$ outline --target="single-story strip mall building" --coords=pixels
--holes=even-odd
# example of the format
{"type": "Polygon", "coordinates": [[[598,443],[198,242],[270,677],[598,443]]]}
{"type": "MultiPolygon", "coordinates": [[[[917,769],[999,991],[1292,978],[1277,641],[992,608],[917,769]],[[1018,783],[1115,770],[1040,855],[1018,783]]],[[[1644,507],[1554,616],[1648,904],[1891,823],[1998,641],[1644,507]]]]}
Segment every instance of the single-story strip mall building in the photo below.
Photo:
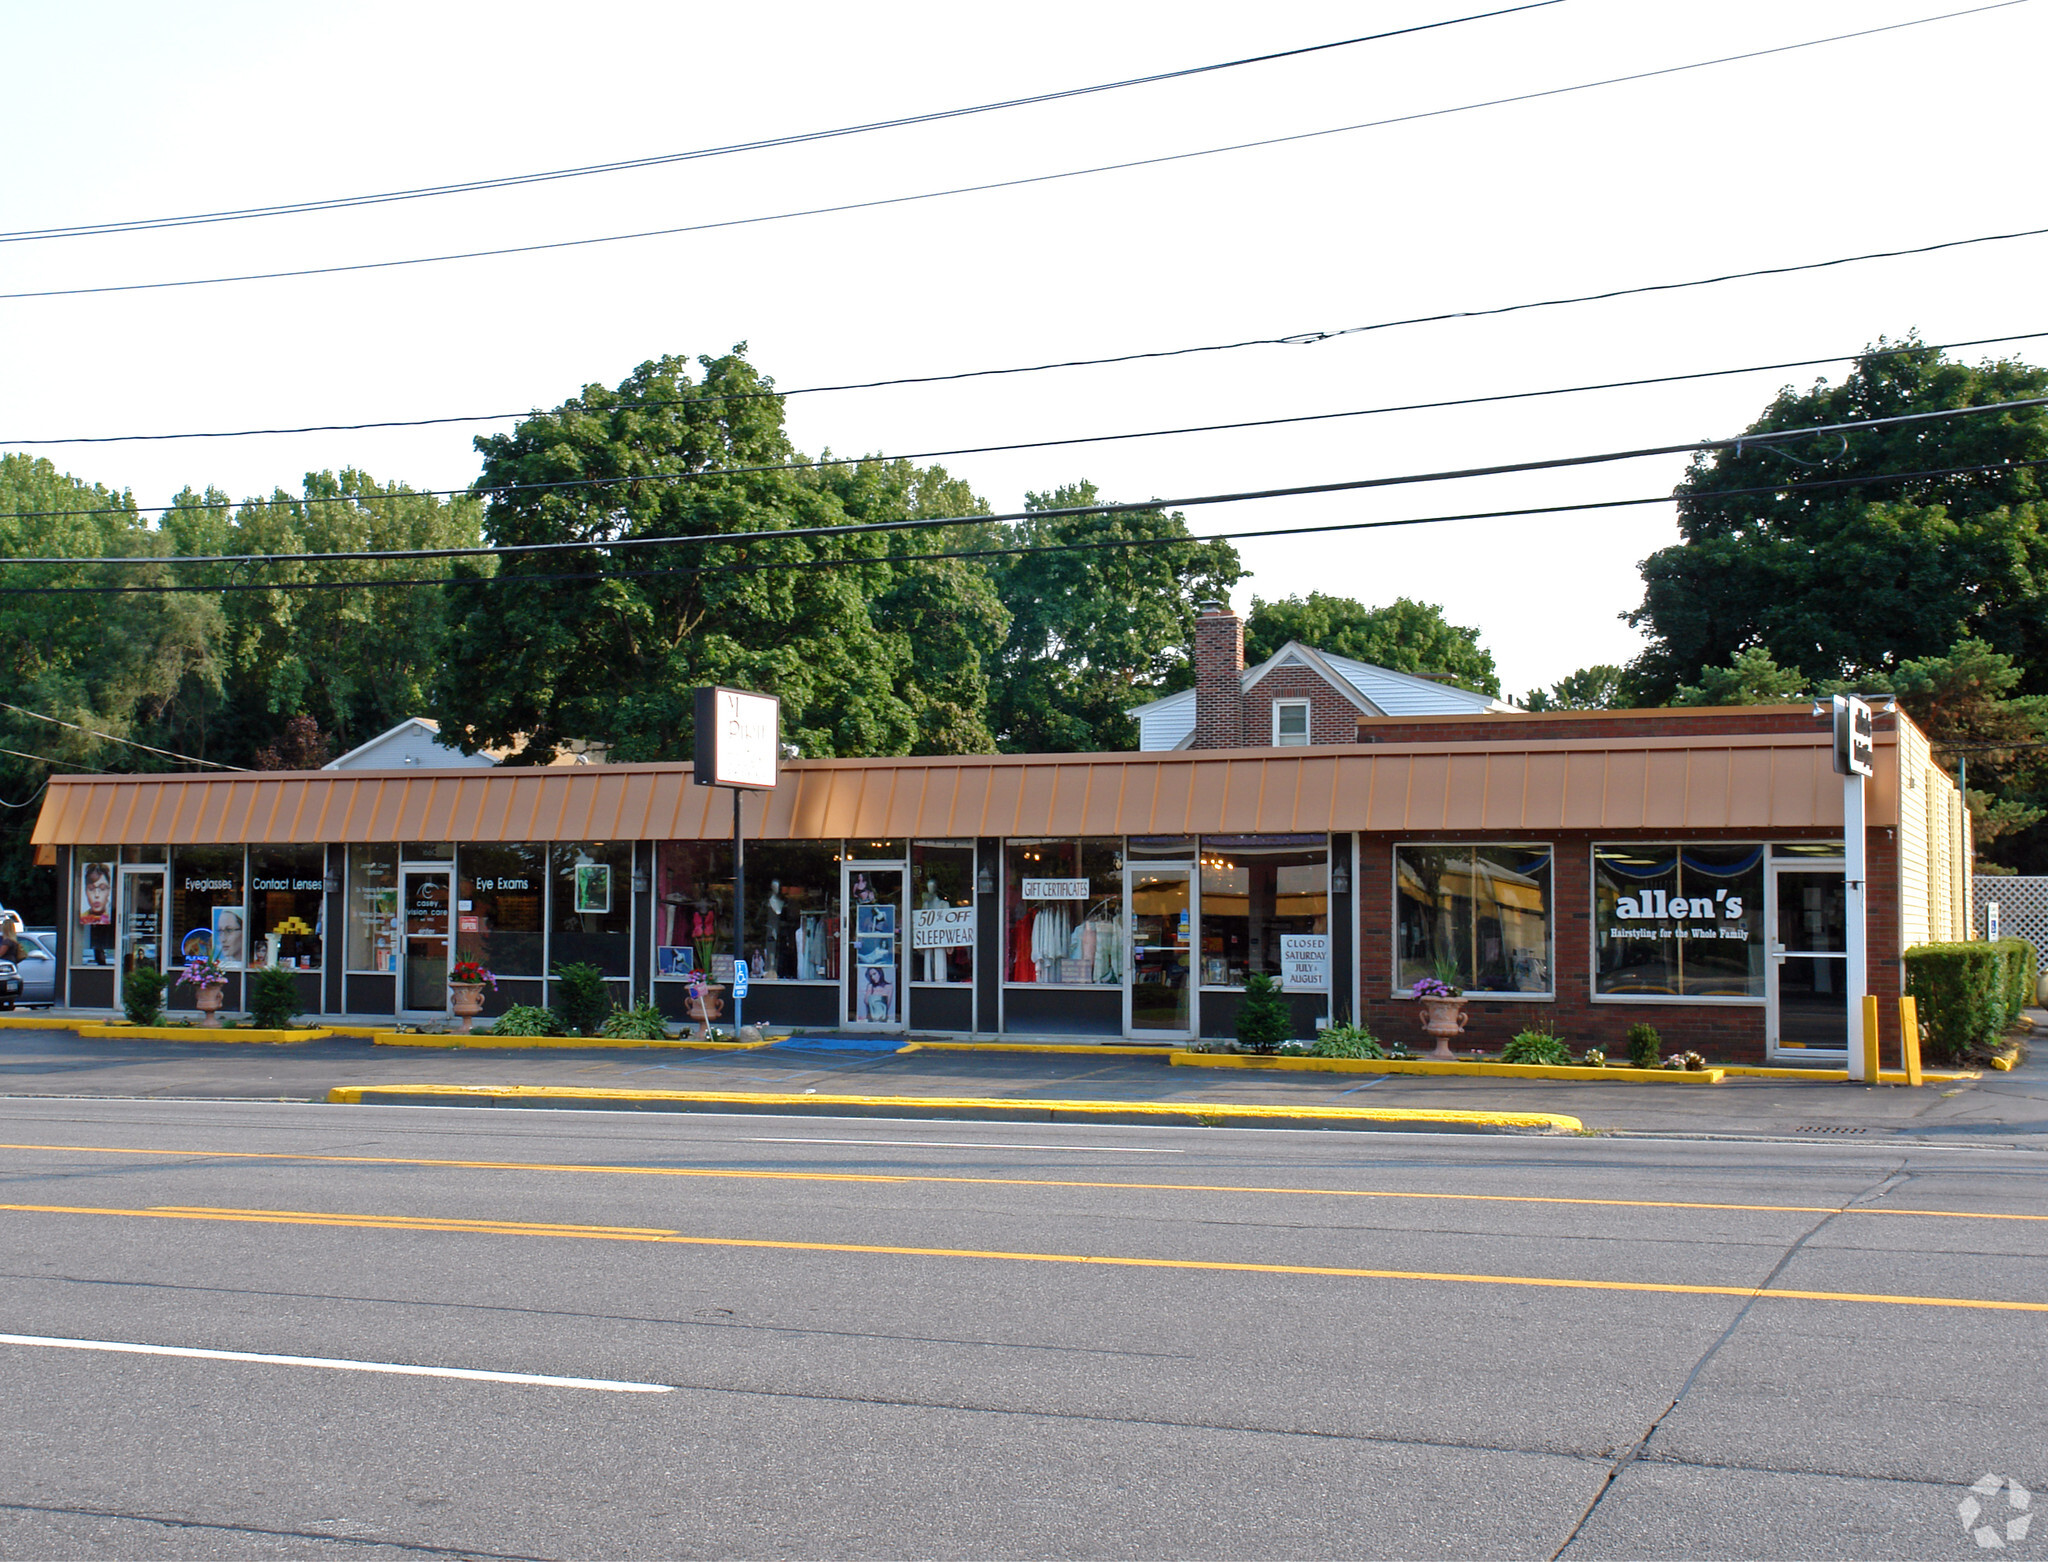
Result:
{"type": "MultiPolygon", "coordinates": [[[[1282,980],[1302,1037],[1329,1020],[1357,1019],[1397,1044],[1422,1039],[1408,986],[1443,969],[1472,996],[1469,1045],[1490,1048],[1531,1024],[1613,1051],[1635,1021],[1721,1061],[1813,1057],[1845,1047],[1846,956],[1842,778],[1833,772],[1828,722],[1799,707],[1360,718],[1355,741],[1309,746],[1081,754],[785,761],[774,790],[744,795],[748,1022],[957,1036],[1172,1041],[1231,1037],[1248,974],[1282,980]]],[[[598,965],[621,1002],[648,1000],[681,1019],[693,970],[727,977],[734,948],[731,793],[693,784],[688,764],[54,777],[33,835],[41,861],[59,868],[61,1004],[118,1010],[124,973],[206,952],[230,968],[229,1009],[250,969],[289,968],[308,1013],[418,1022],[446,1014],[452,962],[476,959],[498,975],[491,1006],[547,1002],[565,963],[598,965]]],[[[1904,947],[1968,936],[1969,826],[1956,789],[1902,713],[1880,713],[1867,806],[1868,991],[1898,995],[1904,947]]],[[[1885,1003],[1884,1046],[1897,1047],[1895,1005],[1885,1003]]]]}

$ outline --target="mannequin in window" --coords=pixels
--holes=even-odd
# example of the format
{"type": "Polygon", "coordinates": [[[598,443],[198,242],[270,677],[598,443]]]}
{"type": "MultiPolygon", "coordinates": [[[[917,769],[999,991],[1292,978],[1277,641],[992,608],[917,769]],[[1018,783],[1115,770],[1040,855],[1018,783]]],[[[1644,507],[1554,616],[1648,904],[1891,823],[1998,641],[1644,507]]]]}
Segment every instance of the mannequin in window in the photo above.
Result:
{"type": "MultiPolygon", "coordinates": [[[[923,951],[923,979],[927,982],[944,982],[947,978],[947,961],[948,951],[942,948],[931,948],[923,951]]],[[[918,910],[939,911],[948,909],[948,903],[938,892],[929,877],[925,883],[924,896],[918,901],[918,910]]]]}

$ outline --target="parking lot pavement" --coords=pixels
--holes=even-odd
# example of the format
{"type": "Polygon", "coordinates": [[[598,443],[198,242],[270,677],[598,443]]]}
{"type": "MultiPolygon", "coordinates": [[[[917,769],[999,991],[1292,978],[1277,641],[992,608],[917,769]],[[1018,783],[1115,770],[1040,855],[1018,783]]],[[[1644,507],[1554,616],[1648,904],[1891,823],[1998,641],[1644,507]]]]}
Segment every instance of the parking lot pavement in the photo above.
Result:
{"type": "Polygon", "coordinates": [[[1918,1142],[2048,1149],[2048,1062],[1921,1089],[1732,1079],[1717,1086],[1570,1082],[1174,1068],[1161,1057],[991,1052],[833,1052],[788,1045],[741,1053],[657,1052],[606,1049],[505,1052],[377,1047],[366,1039],[334,1038],[283,1046],[85,1039],[63,1030],[0,1030],[0,1094],[321,1100],[335,1087],[416,1084],[889,1095],[1326,1105],[1560,1112],[1578,1117],[1590,1131],[1814,1138],[1903,1138],[1918,1142]]]}

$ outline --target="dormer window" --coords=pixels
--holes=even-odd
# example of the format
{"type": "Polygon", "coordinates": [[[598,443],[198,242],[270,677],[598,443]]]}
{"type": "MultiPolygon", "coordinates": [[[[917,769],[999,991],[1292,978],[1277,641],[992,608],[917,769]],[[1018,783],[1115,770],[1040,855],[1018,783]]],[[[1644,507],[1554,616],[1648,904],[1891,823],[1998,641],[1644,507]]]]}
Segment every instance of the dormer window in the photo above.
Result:
{"type": "Polygon", "coordinates": [[[1304,698],[1273,701],[1273,746],[1306,746],[1310,744],[1310,702],[1304,698]]]}

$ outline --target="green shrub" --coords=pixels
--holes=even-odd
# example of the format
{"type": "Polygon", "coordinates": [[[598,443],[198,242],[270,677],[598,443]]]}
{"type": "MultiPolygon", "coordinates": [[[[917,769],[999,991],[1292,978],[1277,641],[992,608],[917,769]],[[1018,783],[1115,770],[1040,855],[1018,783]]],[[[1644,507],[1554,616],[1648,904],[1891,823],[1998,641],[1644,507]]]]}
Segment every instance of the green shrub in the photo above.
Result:
{"type": "Polygon", "coordinates": [[[610,992],[601,970],[596,965],[573,963],[558,967],[554,973],[556,987],[553,1007],[564,1031],[571,1034],[593,1036],[599,1035],[613,1008],[610,992]]]}
{"type": "Polygon", "coordinates": [[[562,1031],[554,1010],[534,1005],[512,1005],[492,1023],[488,1033],[495,1036],[531,1038],[557,1036],[562,1031]]]}
{"type": "Polygon", "coordinates": [[[1343,1024],[1320,1030],[1311,1051],[1314,1056],[1334,1058],[1382,1059],[1388,1056],[1387,1050],[1367,1028],[1357,1025],[1343,1024]]]}
{"type": "Polygon", "coordinates": [[[642,1003],[630,1009],[616,1010],[602,1022],[601,1033],[606,1037],[618,1039],[657,1040],[666,1039],[668,1034],[666,1021],[660,1010],[650,1003],[642,1003]]]}
{"type": "Polygon", "coordinates": [[[1502,1050],[1500,1062],[1513,1064],[1569,1065],[1572,1061],[1568,1048],[1555,1036],[1545,1031],[1530,1029],[1519,1033],[1506,1043],[1502,1050]]]}
{"type": "Polygon", "coordinates": [[[2006,1022],[2008,1026],[2034,1004],[2038,966],[2038,954],[2032,943],[2024,939],[2008,938],[1998,942],[2007,955],[2006,1022]]]}
{"type": "Polygon", "coordinates": [[[1255,972],[1247,980],[1244,998],[1236,1019],[1236,1033],[1239,1043],[1255,1053],[1268,1054],[1274,1053],[1292,1028],[1292,1018],[1284,995],[1269,976],[1255,972]]]}
{"type": "Polygon", "coordinates": [[[122,980],[122,1000],[127,1019],[135,1026],[155,1026],[163,1019],[163,997],[167,984],[166,976],[152,967],[142,966],[125,973],[122,980]]]}
{"type": "Polygon", "coordinates": [[[2023,940],[2002,940],[1995,944],[1983,941],[1921,945],[1905,951],[1906,986],[1927,1029],[1932,1062],[1961,1064],[1975,1049],[1995,1046],[2010,1017],[2011,967],[2016,962],[2009,951],[2011,944],[2032,951],[2023,940]]]}
{"type": "Polygon", "coordinates": [[[1629,1066],[1637,1068],[1654,1068],[1659,1065],[1661,1050],[1661,1036],[1654,1026],[1647,1023],[1639,1022],[1628,1029],[1626,1041],[1629,1061],[1629,1066]]]}
{"type": "Polygon", "coordinates": [[[296,982],[290,970],[279,967],[265,967],[250,973],[248,979],[248,1005],[255,1027],[263,1029],[288,1029],[301,1010],[296,982]]]}

